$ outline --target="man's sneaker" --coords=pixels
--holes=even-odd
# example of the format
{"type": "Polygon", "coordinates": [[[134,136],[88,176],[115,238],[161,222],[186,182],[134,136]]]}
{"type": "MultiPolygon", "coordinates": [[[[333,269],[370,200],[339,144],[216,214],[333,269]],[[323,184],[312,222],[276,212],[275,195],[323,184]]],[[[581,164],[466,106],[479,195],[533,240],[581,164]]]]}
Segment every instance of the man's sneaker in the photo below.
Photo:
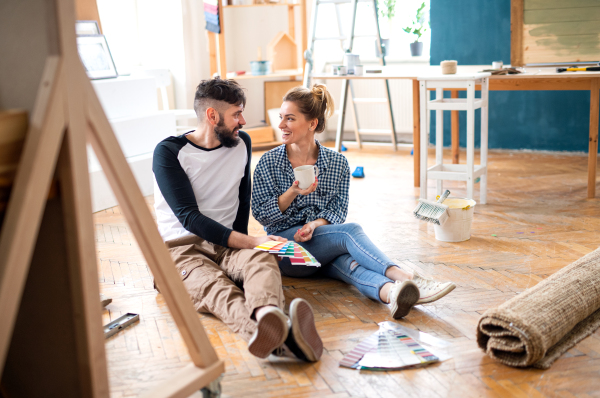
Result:
{"type": "Polygon", "coordinates": [[[261,358],[266,358],[275,350],[283,344],[288,336],[288,320],[282,310],[276,307],[269,307],[264,315],[260,319],[257,324],[257,328],[255,331],[248,344],[249,351],[255,356],[261,358]]]}
{"type": "Polygon", "coordinates": [[[433,302],[443,297],[456,288],[456,285],[452,282],[438,282],[432,279],[427,278],[415,271],[414,272],[413,282],[418,286],[420,293],[420,297],[416,304],[423,304],[433,302]]]}
{"type": "Polygon", "coordinates": [[[323,349],[323,344],[315,325],[313,312],[309,303],[305,299],[297,298],[290,303],[289,314],[291,321],[291,325],[285,345],[300,359],[313,362],[318,361],[322,355],[323,349]]]}
{"type": "Polygon", "coordinates": [[[419,289],[416,284],[409,280],[405,281],[396,281],[393,285],[389,292],[388,298],[391,315],[395,319],[399,319],[407,315],[419,299],[419,289]]]}

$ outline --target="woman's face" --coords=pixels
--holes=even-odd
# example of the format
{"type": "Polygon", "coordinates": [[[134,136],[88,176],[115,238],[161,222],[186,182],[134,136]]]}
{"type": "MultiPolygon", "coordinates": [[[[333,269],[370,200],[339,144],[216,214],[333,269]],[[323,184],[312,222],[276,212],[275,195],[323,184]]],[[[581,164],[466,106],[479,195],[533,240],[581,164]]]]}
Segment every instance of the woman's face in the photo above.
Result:
{"type": "Polygon", "coordinates": [[[282,140],[284,144],[291,144],[300,142],[304,140],[314,140],[314,130],[317,124],[317,118],[310,121],[306,119],[305,115],[301,113],[297,105],[294,102],[284,101],[280,109],[280,123],[278,127],[282,130],[282,140]]]}

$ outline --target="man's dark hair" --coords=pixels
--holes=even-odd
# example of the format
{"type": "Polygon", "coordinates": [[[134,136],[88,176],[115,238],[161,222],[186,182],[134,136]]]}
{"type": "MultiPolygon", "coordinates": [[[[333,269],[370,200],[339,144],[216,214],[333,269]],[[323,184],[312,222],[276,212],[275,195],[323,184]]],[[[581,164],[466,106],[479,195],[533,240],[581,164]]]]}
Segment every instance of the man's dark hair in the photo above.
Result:
{"type": "Polygon", "coordinates": [[[218,103],[223,102],[237,106],[241,105],[245,106],[246,98],[242,88],[236,81],[229,79],[224,80],[218,77],[208,80],[204,80],[197,86],[194,101],[194,110],[199,117],[210,107],[216,108],[219,113],[223,113],[222,104],[218,103]]]}

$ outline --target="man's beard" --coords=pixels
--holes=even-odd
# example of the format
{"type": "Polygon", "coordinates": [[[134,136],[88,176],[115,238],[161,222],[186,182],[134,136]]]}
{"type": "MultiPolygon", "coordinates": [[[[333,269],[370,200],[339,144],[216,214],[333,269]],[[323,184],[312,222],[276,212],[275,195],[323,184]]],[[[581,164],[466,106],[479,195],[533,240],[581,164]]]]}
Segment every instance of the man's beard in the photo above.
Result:
{"type": "Polygon", "coordinates": [[[239,137],[234,134],[234,130],[238,130],[242,128],[242,125],[238,125],[236,129],[230,130],[226,128],[222,116],[219,121],[215,127],[214,130],[216,137],[224,147],[229,148],[234,147],[238,145],[240,140],[239,137]]]}

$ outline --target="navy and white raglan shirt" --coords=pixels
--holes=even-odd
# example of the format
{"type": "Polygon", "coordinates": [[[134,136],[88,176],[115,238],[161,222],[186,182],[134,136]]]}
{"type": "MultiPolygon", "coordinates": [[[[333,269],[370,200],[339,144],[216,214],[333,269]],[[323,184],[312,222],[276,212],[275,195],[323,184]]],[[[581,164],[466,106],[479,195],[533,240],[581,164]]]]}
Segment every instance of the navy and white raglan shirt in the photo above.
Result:
{"type": "Polygon", "coordinates": [[[158,228],[163,240],[167,241],[193,234],[212,243],[227,247],[227,242],[232,230],[247,234],[250,208],[251,184],[250,168],[251,156],[251,140],[247,133],[239,131],[240,142],[236,147],[227,148],[222,145],[211,149],[202,148],[188,140],[185,135],[167,138],[159,143],[154,151],[152,168],[155,176],[155,208],[158,228]]]}

